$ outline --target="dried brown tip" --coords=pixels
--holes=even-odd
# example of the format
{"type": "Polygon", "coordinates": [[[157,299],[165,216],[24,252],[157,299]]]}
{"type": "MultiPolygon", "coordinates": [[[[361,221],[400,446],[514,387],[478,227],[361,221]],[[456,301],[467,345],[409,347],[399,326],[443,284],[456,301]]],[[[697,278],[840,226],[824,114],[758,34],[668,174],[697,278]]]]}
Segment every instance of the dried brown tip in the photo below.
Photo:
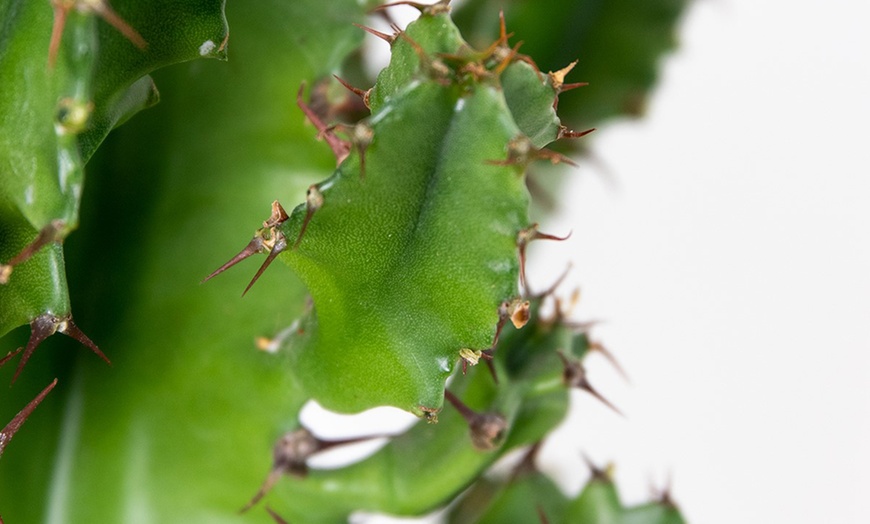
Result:
{"type": "Polygon", "coordinates": [[[0,285],[8,283],[10,277],[14,267],[25,262],[41,250],[45,246],[51,243],[58,241],[65,227],[65,223],[61,220],[52,220],[49,224],[45,226],[38,232],[37,236],[6,264],[0,264],[0,285]]]}
{"type": "Polygon", "coordinates": [[[351,144],[340,139],[333,131],[334,128],[326,125],[313,109],[304,101],[303,95],[306,84],[302,83],[297,93],[297,104],[311,123],[314,125],[318,132],[318,138],[325,140],[333,152],[336,159],[336,166],[345,160],[350,153],[351,148],[351,144]]]}
{"type": "Polygon", "coordinates": [[[58,383],[56,378],[20,411],[13,418],[0,432],[0,455],[1,457],[6,446],[11,439],[21,426],[54,387],[58,383]]]}
{"type": "MultiPolygon", "coordinates": [[[[44,314],[35,318],[31,323],[31,334],[12,379],[13,385],[37,347],[47,338],[55,333],[60,332],[75,339],[89,348],[109,365],[112,364],[100,349],[75,325],[70,316],[62,317],[57,317],[51,314],[44,314]]],[[[8,354],[3,360],[10,358],[8,354]]]]}
{"type": "Polygon", "coordinates": [[[580,389],[586,391],[615,412],[621,416],[625,416],[622,412],[596,390],[592,386],[587,377],[585,369],[580,362],[565,355],[562,351],[557,351],[558,354],[564,365],[563,378],[564,382],[568,387],[580,389]]]}
{"type": "Polygon", "coordinates": [[[306,194],[306,213],[300,231],[292,249],[296,249],[299,245],[315,212],[321,208],[324,202],[324,198],[316,184],[309,187],[306,194]]]}
{"type": "Polygon", "coordinates": [[[548,77],[553,88],[557,93],[561,92],[564,85],[565,85],[564,80],[568,73],[575,67],[578,62],[577,59],[569,64],[565,67],[557,71],[548,73],[548,77]]]}
{"type": "Polygon", "coordinates": [[[445,399],[449,401],[466,421],[469,427],[472,445],[479,451],[490,451],[497,448],[501,444],[507,429],[507,422],[503,416],[497,413],[490,412],[478,413],[467,406],[449,390],[445,388],[445,399]]]}

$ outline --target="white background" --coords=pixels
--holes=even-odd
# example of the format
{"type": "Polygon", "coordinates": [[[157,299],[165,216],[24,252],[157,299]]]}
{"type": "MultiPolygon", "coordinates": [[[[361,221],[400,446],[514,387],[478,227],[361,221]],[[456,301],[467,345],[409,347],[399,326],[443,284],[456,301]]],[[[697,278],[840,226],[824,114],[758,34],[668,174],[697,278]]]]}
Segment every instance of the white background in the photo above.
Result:
{"type": "Polygon", "coordinates": [[[627,386],[603,361],[589,367],[594,384],[628,415],[621,420],[587,396],[578,396],[577,409],[542,459],[542,467],[559,475],[566,490],[579,490],[583,466],[567,450],[582,450],[599,462],[613,461],[626,500],[640,501],[672,475],[674,497],[692,523],[870,523],[870,155],[870,35],[870,4],[854,1],[791,1],[707,0],[694,3],[680,31],[680,49],[665,62],[662,80],[644,121],[613,125],[595,134],[594,152],[611,175],[588,165],[570,176],[570,200],[547,232],[575,231],[568,243],[543,246],[532,265],[557,273],[568,258],[574,262],[573,278],[582,288],[581,316],[608,320],[594,332],[619,358],[633,380],[627,386]]]}
{"type": "Polygon", "coordinates": [[[870,523],[870,311],[870,68],[869,5],[854,0],[812,1],[697,0],[682,24],[679,50],[665,61],[661,82],[643,121],[612,124],[590,138],[600,168],[589,163],[569,173],[562,213],[541,228],[556,235],[574,230],[569,242],[535,244],[530,265],[534,281],[542,285],[572,261],[571,285],[583,289],[577,317],[606,320],[593,333],[617,356],[632,378],[629,385],[601,358],[588,365],[592,383],[628,416],[623,419],[578,391],[575,411],[544,449],[538,464],[573,495],[588,476],[581,452],[600,464],[612,462],[626,503],[642,502],[671,478],[673,497],[693,524],[774,523],[870,523]]]}

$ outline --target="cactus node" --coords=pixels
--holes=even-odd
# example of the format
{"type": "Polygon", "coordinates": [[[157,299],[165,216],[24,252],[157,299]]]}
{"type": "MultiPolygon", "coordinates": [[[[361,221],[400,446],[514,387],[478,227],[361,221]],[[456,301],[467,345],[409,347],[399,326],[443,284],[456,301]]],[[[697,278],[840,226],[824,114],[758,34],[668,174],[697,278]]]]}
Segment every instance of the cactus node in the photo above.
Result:
{"type": "Polygon", "coordinates": [[[50,313],[46,313],[37,317],[31,321],[31,334],[12,379],[12,385],[16,381],[23,368],[38,346],[47,338],[57,332],[64,334],[78,341],[89,348],[98,356],[111,366],[111,362],[106,356],[74,323],[71,316],[58,317],[50,313]]]}

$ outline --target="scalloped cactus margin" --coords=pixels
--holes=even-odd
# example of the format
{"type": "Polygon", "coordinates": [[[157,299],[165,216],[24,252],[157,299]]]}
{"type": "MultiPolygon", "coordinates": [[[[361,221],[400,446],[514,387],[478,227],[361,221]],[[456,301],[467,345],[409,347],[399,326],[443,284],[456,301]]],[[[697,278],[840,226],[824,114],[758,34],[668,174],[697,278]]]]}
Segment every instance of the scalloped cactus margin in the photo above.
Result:
{"type": "Polygon", "coordinates": [[[474,51],[462,39],[443,2],[422,9],[423,15],[405,30],[383,36],[392,46],[392,59],[373,88],[362,94],[373,116],[347,130],[350,140],[342,141],[303,104],[304,109],[333,147],[340,164],[332,177],[309,188],[306,200],[288,215],[276,201],[271,215],[244,250],[206,279],[259,251],[269,254],[251,284],[275,258],[281,258],[297,272],[313,297],[314,309],[304,322],[305,340],[292,339],[293,369],[309,394],[326,407],[347,413],[381,405],[392,405],[420,415],[437,413],[442,408],[444,383],[458,361],[473,365],[496,346],[498,328],[516,313],[522,302],[518,285],[527,241],[554,236],[541,234],[528,220],[524,167],[533,160],[563,161],[561,156],[542,148],[567,133],[553,111],[560,90],[527,59],[508,46],[506,33],[485,51],[474,51]]]}
{"type": "MultiPolygon", "coordinates": [[[[493,46],[478,53],[467,47],[446,18],[446,2],[440,2],[405,32],[384,36],[393,48],[393,62],[370,91],[355,90],[372,108],[373,118],[354,126],[330,128],[321,122],[316,112],[301,104],[335,151],[341,165],[331,179],[312,185],[305,202],[288,214],[278,205],[254,239],[232,263],[261,251],[268,256],[254,281],[275,258],[283,258],[308,283],[317,305],[276,348],[278,358],[288,357],[305,390],[290,396],[314,395],[333,408],[351,410],[386,401],[441,422],[417,425],[362,462],[334,471],[313,470],[306,461],[311,455],[343,443],[315,438],[298,423],[296,414],[284,412],[288,438],[277,441],[273,470],[251,504],[266,498],[268,512],[277,523],[287,514],[292,522],[339,522],[358,510],[414,515],[442,506],[471,484],[508,451],[540,442],[562,419],[568,404],[567,386],[581,388],[603,400],[587,379],[581,360],[591,350],[603,350],[585,335],[585,327],[566,322],[559,309],[553,319],[541,319],[538,307],[553,291],[531,296],[524,278],[524,251],[530,240],[559,238],[543,234],[525,217],[524,167],[533,160],[567,161],[543,148],[552,140],[583,135],[563,128],[552,110],[569,68],[543,76],[530,60],[508,46],[505,30],[493,46]],[[361,382],[369,387],[396,363],[380,355],[348,367],[342,347],[335,351],[318,336],[338,321],[343,329],[333,341],[355,343],[374,327],[398,337],[389,344],[413,355],[395,341],[412,335],[416,345],[424,347],[429,364],[447,362],[450,369],[399,378],[406,390],[359,399],[352,388],[336,392],[329,390],[347,371],[371,375],[361,382]],[[467,309],[472,311],[469,339],[441,341],[438,330],[457,331],[467,309]],[[431,205],[409,210],[399,208],[415,186],[431,205]],[[447,392],[443,381],[459,362],[466,376],[457,376],[447,392]],[[382,246],[405,235],[401,248],[380,254],[382,246]],[[470,267],[467,281],[454,282],[458,267],[470,267]],[[384,219],[413,217],[412,227],[399,225],[384,219]],[[396,489],[385,495],[382,480],[386,474],[396,489]],[[480,276],[494,277],[491,290],[480,285],[480,276]],[[403,313],[423,322],[401,324],[403,313]],[[329,312],[322,297],[340,302],[329,312]],[[356,287],[333,289],[349,281],[361,281],[356,287]],[[445,397],[454,407],[437,413],[445,397]],[[496,230],[494,243],[479,232],[496,230]],[[413,102],[429,104],[432,111],[420,111],[413,102]],[[438,162],[431,162],[431,149],[440,149],[438,162]],[[434,164],[435,169],[421,175],[419,167],[434,164]],[[377,278],[366,280],[371,262],[377,278]],[[454,175],[467,174],[464,187],[454,175]],[[280,482],[285,473],[299,478],[280,482]],[[489,369],[473,367],[482,359],[489,369]],[[335,131],[347,133],[348,140],[341,140],[335,131]],[[357,219],[377,216],[375,223],[357,219]],[[424,128],[424,138],[411,133],[424,128]],[[504,222],[505,210],[515,214],[504,222]],[[433,238],[422,233],[443,232],[433,238]],[[426,347],[434,339],[440,347],[426,347]]],[[[62,268],[60,244],[52,241],[33,257],[56,253],[62,268]]],[[[558,516],[530,505],[541,522],[559,522],[558,516]]],[[[140,418],[135,431],[150,431],[140,418]]],[[[96,143],[84,140],[86,152],[96,143]]],[[[161,440],[144,439],[159,448],[161,440]]],[[[160,432],[174,429],[157,423],[160,432]]],[[[397,384],[387,372],[385,383],[397,384]]]]}

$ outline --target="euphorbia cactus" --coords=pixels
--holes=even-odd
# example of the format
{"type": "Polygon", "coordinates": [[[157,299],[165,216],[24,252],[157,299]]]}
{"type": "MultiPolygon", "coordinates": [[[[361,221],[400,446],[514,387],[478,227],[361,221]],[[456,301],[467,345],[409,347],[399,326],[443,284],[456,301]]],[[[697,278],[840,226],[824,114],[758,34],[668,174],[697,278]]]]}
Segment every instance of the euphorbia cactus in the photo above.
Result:
{"type": "MultiPolygon", "coordinates": [[[[581,359],[599,348],[581,326],[567,319],[552,290],[537,293],[525,283],[525,249],[531,240],[560,238],[542,232],[529,219],[524,169],[534,161],[571,162],[547,144],[584,135],[563,126],[555,112],[572,66],[546,73],[510,41],[504,25],[489,45],[471,48],[452,22],[447,1],[420,7],[421,17],[406,28],[378,34],[390,44],[392,59],[369,90],[324,81],[362,40],[363,11],[356,2],[271,2],[230,10],[233,60],[229,66],[202,62],[156,74],[165,101],[99,145],[111,128],[157,99],[153,82],[142,74],[168,63],[227,52],[227,31],[221,2],[54,2],[50,6],[6,0],[0,43],[0,80],[16,89],[2,104],[2,163],[0,331],[30,323],[32,333],[19,358],[9,404],[27,408],[9,425],[21,435],[0,463],[0,508],[9,521],[118,522],[236,522],[241,508],[249,521],[342,522],[358,510],[415,515],[448,505],[508,451],[538,443],[560,422],[568,407],[568,387],[578,387],[603,399],[586,378],[581,359]],[[299,422],[299,410],[311,398],[336,411],[353,412],[380,405],[396,406],[426,419],[358,463],[336,470],[313,470],[309,457],[345,442],[319,438],[299,422]],[[246,288],[239,268],[198,287],[212,261],[244,244],[242,233],[272,201],[268,218],[243,250],[209,278],[256,253],[267,255],[246,288]],[[33,352],[55,330],[71,335],[113,361],[110,369],[68,353],[45,356],[33,352]],[[365,120],[334,120],[355,104],[372,112],[365,120]],[[288,264],[298,277],[267,268],[277,258],[288,264]],[[95,151],[82,203],[82,168],[95,151]],[[80,223],[91,225],[65,241],[67,271],[60,242],[80,223]],[[67,272],[77,310],[73,324],[65,280],[67,272]],[[549,299],[557,303],[552,317],[541,317],[540,306],[549,299]],[[314,143],[308,121],[331,148],[314,143]],[[40,88],[28,95],[28,78],[40,78],[40,88]],[[289,212],[278,202],[303,201],[289,212]],[[251,340],[266,336],[258,351],[251,340]]],[[[514,521],[573,522],[599,512],[584,493],[571,503],[546,481],[535,482],[534,497],[514,521]]],[[[484,503],[465,500],[469,515],[491,515],[523,500],[519,474],[497,497],[484,503]]],[[[667,522],[614,505],[624,522],[667,522]]],[[[653,506],[678,519],[668,502],[653,506]]]]}

